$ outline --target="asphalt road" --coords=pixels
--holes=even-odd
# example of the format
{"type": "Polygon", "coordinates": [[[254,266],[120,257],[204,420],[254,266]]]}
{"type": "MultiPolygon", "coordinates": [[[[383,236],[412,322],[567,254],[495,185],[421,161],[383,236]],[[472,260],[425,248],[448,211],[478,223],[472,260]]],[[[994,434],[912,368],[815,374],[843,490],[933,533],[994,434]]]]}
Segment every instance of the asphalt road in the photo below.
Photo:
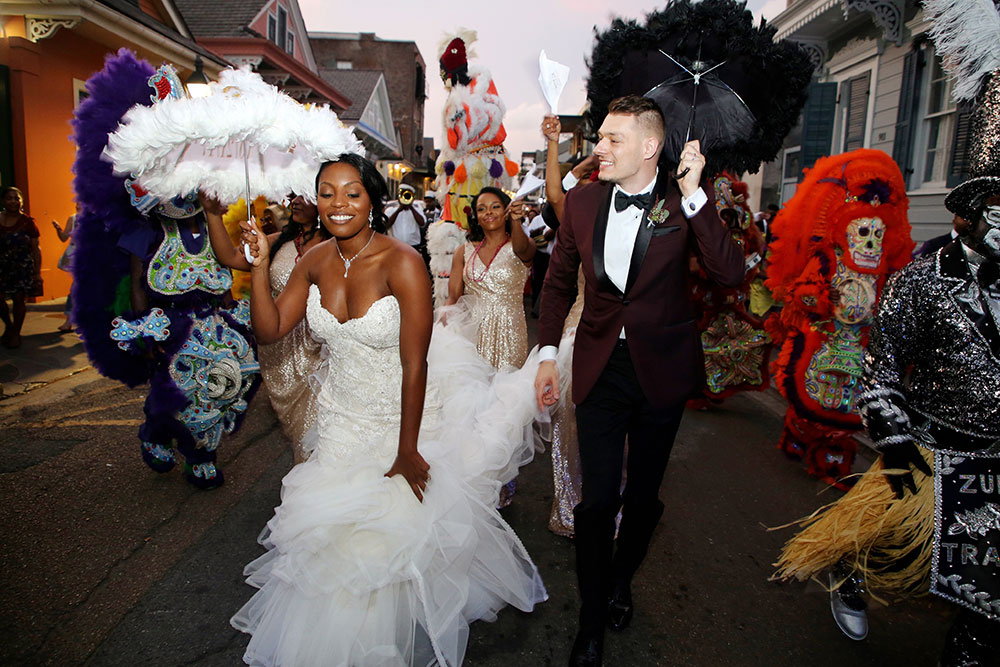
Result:
{"type": "MultiPolygon", "coordinates": [[[[239,666],[247,638],[229,627],[228,619],[253,592],[242,582],[241,569],[263,551],[255,540],[279,500],[280,481],[291,465],[291,456],[263,391],[255,399],[243,429],[219,448],[227,482],[218,490],[198,491],[184,482],[178,470],[158,476],[141,463],[135,431],[142,418],[142,389],[130,390],[89,372],[0,403],[0,535],[0,665],[239,666]]],[[[607,637],[606,664],[631,666],[674,665],[935,665],[951,610],[930,597],[905,606],[872,608],[870,637],[855,643],[842,636],[830,618],[828,596],[815,584],[781,585],[767,582],[778,549],[790,531],[767,531],[837,497],[776,452],[782,407],[772,394],[745,394],[707,412],[689,412],[684,419],[661,494],[667,509],[635,588],[637,613],[631,629],[607,637]]],[[[466,666],[565,665],[575,627],[576,601],[571,542],[546,531],[551,495],[551,460],[541,454],[522,471],[517,498],[503,514],[527,545],[545,580],[551,598],[529,615],[507,609],[494,624],[478,623],[472,629],[466,666]]]]}

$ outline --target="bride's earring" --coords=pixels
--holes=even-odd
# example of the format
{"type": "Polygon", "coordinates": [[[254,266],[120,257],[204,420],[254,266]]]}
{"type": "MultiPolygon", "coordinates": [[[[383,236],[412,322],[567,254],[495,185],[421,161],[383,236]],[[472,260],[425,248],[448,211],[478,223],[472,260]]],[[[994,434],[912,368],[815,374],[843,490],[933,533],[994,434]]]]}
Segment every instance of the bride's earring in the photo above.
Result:
{"type": "Polygon", "coordinates": [[[369,226],[370,228],[374,228],[373,219],[373,213],[370,209],[368,216],[368,220],[369,226]]]}

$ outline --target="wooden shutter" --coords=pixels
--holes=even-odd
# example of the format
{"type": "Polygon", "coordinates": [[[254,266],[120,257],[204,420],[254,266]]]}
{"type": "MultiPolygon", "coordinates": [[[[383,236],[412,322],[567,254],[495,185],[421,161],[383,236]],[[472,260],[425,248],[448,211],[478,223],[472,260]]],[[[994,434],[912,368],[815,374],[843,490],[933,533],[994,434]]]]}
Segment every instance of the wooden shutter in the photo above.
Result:
{"type": "Polygon", "coordinates": [[[864,147],[869,95],[871,71],[844,81],[842,85],[847,95],[844,105],[847,111],[844,133],[843,151],[846,152],[864,147]]]}
{"type": "MultiPolygon", "coordinates": [[[[800,165],[802,169],[812,167],[818,158],[830,154],[836,112],[837,92],[838,84],[834,82],[826,83],[813,82],[808,89],[808,94],[802,115],[802,146],[800,156],[800,165]]],[[[801,172],[797,180],[801,181],[802,177],[801,172]]]]}
{"type": "Polygon", "coordinates": [[[894,137],[892,156],[902,172],[907,188],[910,187],[910,177],[914,173],[913,162],[914,143],[919,109],[919,89],[922,71],[926,62],[922,49],[916,48],[907,53],[904,59],[903,70],[894,137]]]}
{"type": "Polygon", "coordinates": [[[967,180],[969,173],[969,160],[971,117],[971,104],[963,103],[957,108],[952,141],[950,159],[946,183],[947,187],[954,187],[967,180]]]}

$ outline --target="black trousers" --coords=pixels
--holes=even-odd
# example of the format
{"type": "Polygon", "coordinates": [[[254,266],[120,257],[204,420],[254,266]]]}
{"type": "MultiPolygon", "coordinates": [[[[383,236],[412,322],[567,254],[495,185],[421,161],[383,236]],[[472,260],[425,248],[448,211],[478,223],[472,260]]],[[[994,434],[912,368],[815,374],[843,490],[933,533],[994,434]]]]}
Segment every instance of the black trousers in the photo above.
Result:
{"type": "Polygon", "coordinates": [[[684,408],[683,402],[666,410],[653,408],[642,392],[625,341],[620,341],[591,392],[576,408],[582,479],[582,499],[574,510],[574,524],[578,583],[581,596],[580,626],[585,630],[599,633],[605,624],[608,599],[615,584],[629,584],[646,554],[654,530],[663,512],[659,490],[684,408]],[[620,493],[626,437],[628,442],[627,479],[624,492],[620,493]],[[622,517],[615,549],[615,520],[620,508],[622,517]]]}

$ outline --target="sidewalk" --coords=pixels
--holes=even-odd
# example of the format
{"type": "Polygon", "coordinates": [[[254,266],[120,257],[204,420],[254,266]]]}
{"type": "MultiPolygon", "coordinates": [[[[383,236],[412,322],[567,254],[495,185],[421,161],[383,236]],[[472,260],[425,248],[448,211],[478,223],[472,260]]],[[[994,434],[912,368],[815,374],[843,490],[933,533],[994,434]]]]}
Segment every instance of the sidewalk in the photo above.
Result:
{"type": "Polygon", "coordinates": [[[62,333],[56,330],[64,318],[63,310],[65,298],[27,305],[27,312],[22,331],[22,345],[16,349],[10,349],[0,346],[0,400],[25,393],[90,369],[90,364],[81,341],[76,333],[62,333]]]}

